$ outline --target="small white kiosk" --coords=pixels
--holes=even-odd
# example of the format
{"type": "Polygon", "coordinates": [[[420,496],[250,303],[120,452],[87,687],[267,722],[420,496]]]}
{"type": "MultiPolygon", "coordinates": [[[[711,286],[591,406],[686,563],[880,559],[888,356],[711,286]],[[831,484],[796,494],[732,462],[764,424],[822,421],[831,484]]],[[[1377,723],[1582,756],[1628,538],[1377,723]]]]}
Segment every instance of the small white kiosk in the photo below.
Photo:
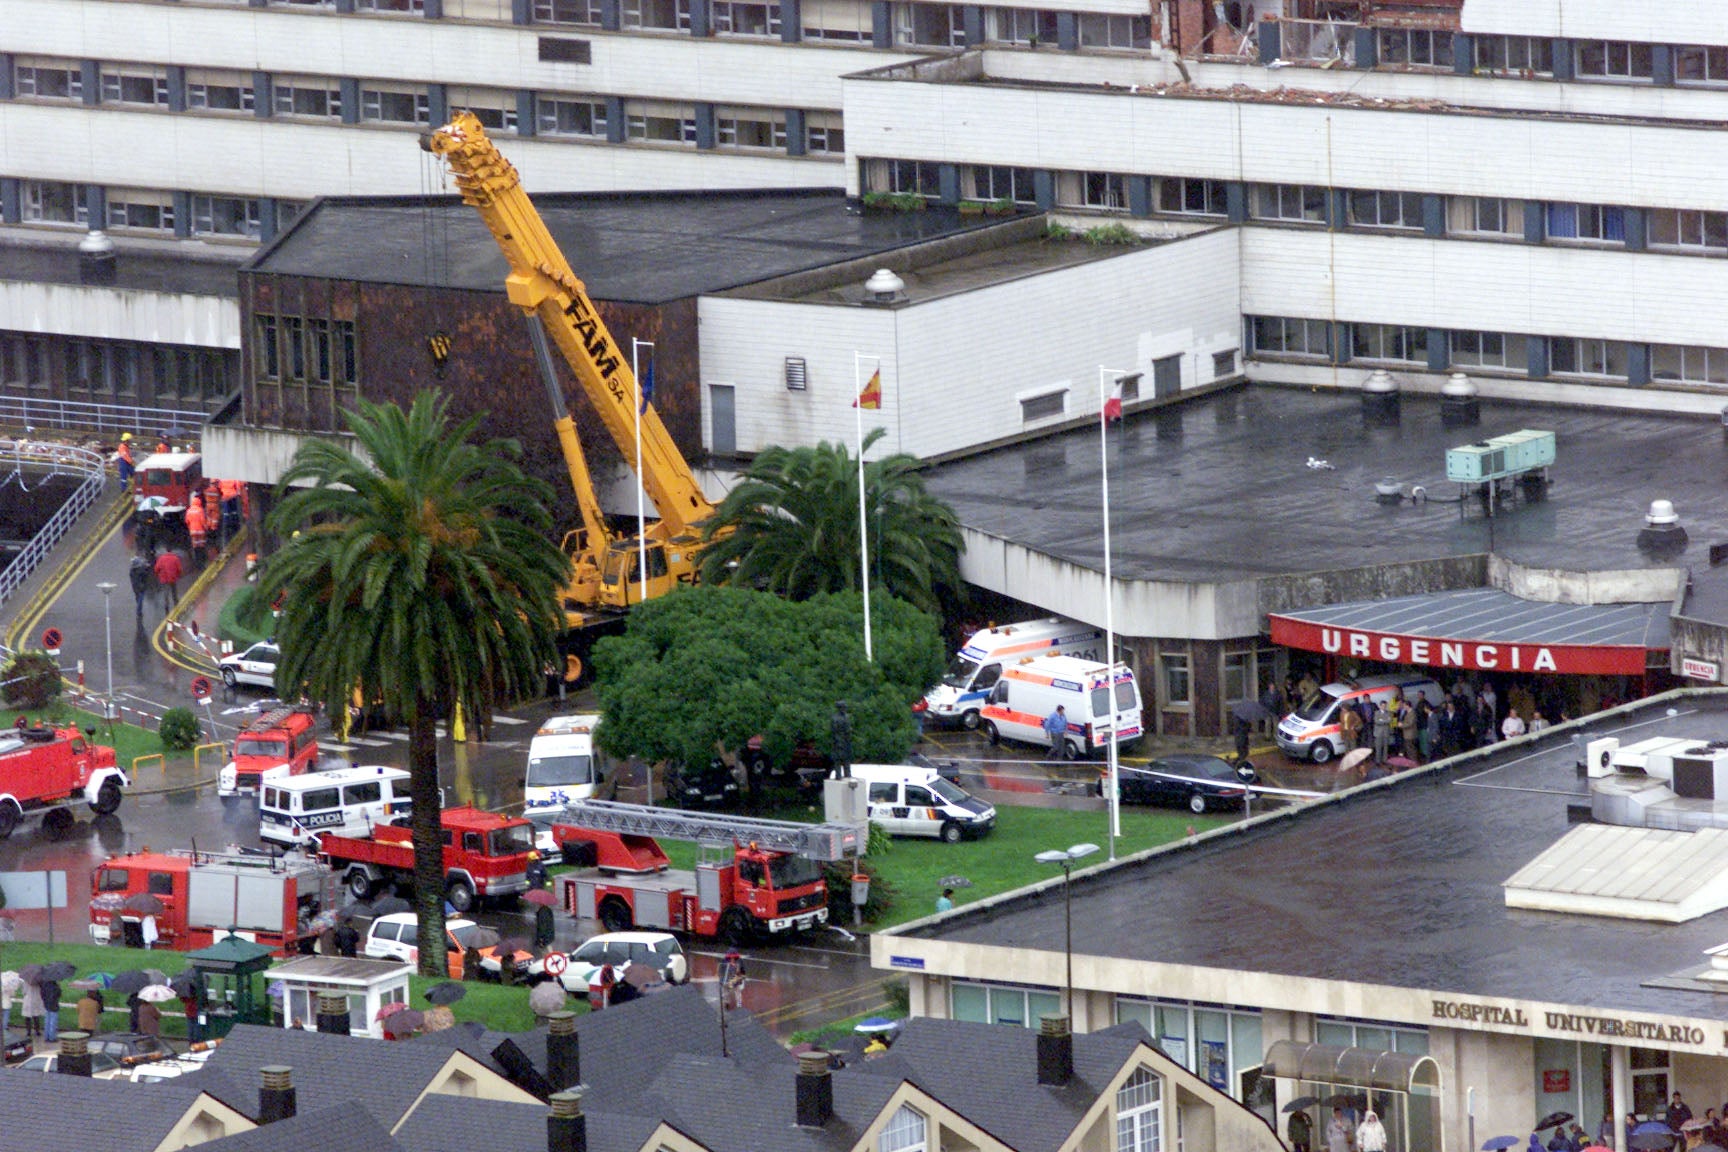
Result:
{"type": "Polygon", "coordinates": [[[282,1007],[284,1028],[316,1029],[319,995],[343,996],[349,1004],[350,1034],[382,1039],[384,1034],[377,1015],[386,1004],[409,1001],[409,979],[414,967],[397,961],[324,956],[295,956],[264,972],[265,979],[283,984],[282,1007]]]}

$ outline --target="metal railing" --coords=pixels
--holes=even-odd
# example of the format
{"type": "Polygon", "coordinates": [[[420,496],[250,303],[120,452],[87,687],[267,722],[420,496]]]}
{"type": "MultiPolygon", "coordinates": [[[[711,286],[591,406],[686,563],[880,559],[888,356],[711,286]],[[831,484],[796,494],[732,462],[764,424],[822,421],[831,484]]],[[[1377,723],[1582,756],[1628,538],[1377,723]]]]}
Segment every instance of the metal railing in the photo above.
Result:
{"type": "Polygon", "coordinates": [[[64,445],[0,440],[0,461],[14,460],[14,472],[22,483],[23,467],[48,468],[54,475],[81,475],[85,478],[56,512],[0,574],[0,604],[4,604],[22,585],[83,514],[99,499],[107,482],[106,461],[100,453],[64,445]]]}
{"type": "Polygon", "coordinates": [[[204,410],[145,407],[14,396],[0,396],[0,426],[30,429],[51,428],[94,432],[99,435],[117,435],[124,431],[150,436],[177,429],[182,436],[201,428],[209,417],[204,410]]]}

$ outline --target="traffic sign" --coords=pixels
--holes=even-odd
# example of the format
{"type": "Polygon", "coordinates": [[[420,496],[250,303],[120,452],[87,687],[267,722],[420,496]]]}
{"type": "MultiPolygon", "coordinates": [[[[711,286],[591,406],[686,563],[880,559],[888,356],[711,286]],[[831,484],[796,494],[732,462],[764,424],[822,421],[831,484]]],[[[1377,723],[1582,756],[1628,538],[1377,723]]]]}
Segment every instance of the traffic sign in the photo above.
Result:
{"type": "Polygon", "coordinates": [[[209,678],[202,676],[197,676],[191,681],[190,690],[193,697],[200,701],[205,701],[212,695],[213,685],[209,678]]]}
{"type": "Polygon", "coordinates": [[[63,639],[61,631],[55,627],[48,627],[41,636],[44,649],[50,654],[57,654],[61,646],[63,639]]]}
{"type": "Polygon", "coordinates": [[[568,967],[568,957],[565,953],[553,952],[547,955],[544,962],[544,968],[547,974],[556,977],[561,975],[568,967]]]}

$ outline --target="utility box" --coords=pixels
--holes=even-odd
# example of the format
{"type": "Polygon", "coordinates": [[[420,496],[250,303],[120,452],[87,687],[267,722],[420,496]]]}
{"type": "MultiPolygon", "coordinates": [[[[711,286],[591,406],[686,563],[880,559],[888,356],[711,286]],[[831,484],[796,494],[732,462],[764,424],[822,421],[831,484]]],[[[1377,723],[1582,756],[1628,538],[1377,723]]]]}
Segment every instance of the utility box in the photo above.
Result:
{"type": "Polygon", "coordinates": [[[1553,431],[1525,429],[1471,444],[1446,450],[1446,474],[1449,481],[1461,483],[1480,483],[1545,468],[1556,462],[1556,440],[1553,431]]]}

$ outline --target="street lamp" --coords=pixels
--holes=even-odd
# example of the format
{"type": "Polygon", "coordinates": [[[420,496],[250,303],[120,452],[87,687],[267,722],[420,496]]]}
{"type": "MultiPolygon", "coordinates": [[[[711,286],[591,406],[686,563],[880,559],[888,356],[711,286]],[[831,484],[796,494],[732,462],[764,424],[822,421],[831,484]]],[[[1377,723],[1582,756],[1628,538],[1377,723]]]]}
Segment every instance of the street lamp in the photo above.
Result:
{"type": "Polygon", "coordinates": [[[1126,371],[1099,365],[1099,380],[1101,477],[1101,502],[1102,506],[1104,610],[1106,633],[1106,687],[1111,709],[1110,735],[1107,756],[1109,855],[1113,861],[1116,856],[1116,843],[1121,834],[1119,790],[1119,708],[1116,702],[1115,641],[1113,610],[1114,594],[1111,557],[1111,535],[1108,470],[1108,389],[1130,374],[1126,371]]]}
{"type": "Polygon", "coordinates": [[[105,718],[111,725],[114,717],[114,707],[113,696],[114,684],[112,650],[111,607],[111,596],[117,586],[114,582],[104,581],[96,585],[104,596],[104,615],[106,650],[107,699],[105,709],[105,718]]]}
{"type": "Polygon", "coordinates": [[[1072,974],[1072,933],[1071,868],[1074,861],[1099,851],[1099,847],[1091,843],[1080,843],[1063,850],[1048,850],[1037,853],[1034,859],[1041,863],[1062,865],[1064,876],[1066,987],[1065,1002],[1065,1012],[1072,1024],[1073,1017],[1072,1008],[1073,979],[1072,974]]]}

